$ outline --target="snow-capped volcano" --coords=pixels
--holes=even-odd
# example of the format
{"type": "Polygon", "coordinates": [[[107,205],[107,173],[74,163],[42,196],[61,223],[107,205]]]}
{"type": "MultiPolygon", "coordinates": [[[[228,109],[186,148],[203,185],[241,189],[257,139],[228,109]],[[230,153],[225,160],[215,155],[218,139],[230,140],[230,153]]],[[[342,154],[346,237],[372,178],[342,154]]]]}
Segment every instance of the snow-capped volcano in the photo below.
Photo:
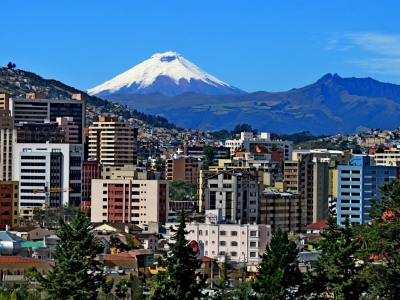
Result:
{"type": "Polygon", "coordinates": [[[137,65],[129,70],[102,84],[88,90],[88,95],[105,96],[112,94],[146,94],[159,92],[169,96],[173,96],[188,92],[211,95],[226,94],[241,94],[245,92],[228,84],[205,72],[176,52],[169,51],[161,54],[155,54],[149,59],[137,65]]]}

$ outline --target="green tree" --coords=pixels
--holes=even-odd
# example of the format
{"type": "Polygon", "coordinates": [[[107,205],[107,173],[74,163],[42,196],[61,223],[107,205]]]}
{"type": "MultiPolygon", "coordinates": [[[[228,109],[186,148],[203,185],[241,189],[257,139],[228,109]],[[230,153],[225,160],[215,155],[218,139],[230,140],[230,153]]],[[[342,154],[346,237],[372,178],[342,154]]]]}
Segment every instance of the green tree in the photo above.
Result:
{"type": "Polygon", "coordinates": [[[151,298],[153,299],[162,300],[166,299],[170,300],[175,299],[179,300],[190,299],[195,299],[203,297],[202,291],[205,286],[205,279],[197,271],[200,265],[200,263],[193,254],[193,251],[185,237],[189,232],[185,230],[186,226],[185,219],[186,215],[183,209],[179,216],[179,224],[177,229],[170,227],[172,234],[171,240],[175,242],[168,243],[170,249],[158,261],[159,266],[165,268],[165,271],[159,273],[153,277],[156,283],[154,288],[154,292],[151,298]]]}
{"type": "Polygon", "coordinates": [[[43,277],[38,273],[37,278],[47,294],[47,299],[97,299],[98,291],[100,287],[104,284],[105,278],[99,268],[98,262],[94,258],[102,252],[102,246],[94,238],[85,214],[79,210],[76,217],[72,220],[71,224],[65,223],[63,219],[59,218],[59,229],[58,236],[60,240],[55,249],[55,256],[57,262],[47,276],[43,277]]]}
{"type": "Polygon", "coordinates": [[[102,287],[102,292],[106,295],[110,294],[112,289],[114,285],[114,279],[112,278],[108,278],[110,279],[106,279],[102,287]]]}
{"type": "Polygon", "coordinates": [[[360,299],[361,295],[366,291],[367,285],[364,279],[361,275],[361,271],[365,266],[365,264],[357,264],[359,251],[361,248],[361,242],[355,238],[354,229],[347,218],[342,227],[336,224],[336,219],[331,216],[328,220],[328,227],[320,234],[322,238],[316,244],[318,248],[322,251],[315,264],[314,272],[308,274],[309,291],[316,295],[318,299],[330,299],[345,300],[360,299]]]}
{"type": "Polygon", "coordinates": [[[273,233],[270,244],[266,248],[265,252],[261,256],[261,262],[259,266],[258,272],[254,280],[252,281],[251,286],[256,294],[257,299],[269,299],[274,300],[299,299],[303,290],[302,288],[304,277],[298,266],[297,261],[299,251],[295,242],[289,239],[287,233],[282,231],[283,230],[279,229],[273,233]]]}
{"type": "Polygon", "coordinates": [[[217,290],[217,292],[213,299],[224,300],[234,299],[233,290],[230,285],[229,277],[230,263],[230,258],[227,252],[224,256],[224,261],[223,261],[221,270],[222,270],[221,278],[216,279],[214,282],[214,286],[217,290]]]}
{"type": "Polygon", "coordinates": [[[213,164],[213,161],[217,153],[217,149],[216,148],[212,146],[207,145],[203,147],[203,154],[205,155],[205,159],[204,163],[208,165],[206,166],[209,166],[213,164]]]}
{"type": "Polygon", "coordinates": [[[118,297],[125,299],[129,290],[130,290],[132,281],[130,279],[126,278],[123,278],[117,283],[115,292],[118,297]]]}
{"type": "Polygon", "coordinates": [[[376,259],[377,264],[369,264],[365,269],[365,275],[369,283],[368,295],[363,298],[370,299],[398,299],[400,294],[400,281],[393,278],[400,278],[400,185],[396,180],[383,185],[380,189],[381,199],[371,200],[371,208],[370,215],[373,219],[373,225],[365,225],[359,237],[365,245],[364,249],[364,260],[366,261],[370,258],[376,259]]]}
{"type": "Polygon", "coordinates": [[[246,272],[243,272],[243,275],[240,282],[234,286],[233,293],[235,300],[251,300],[255,299],[254,292],[251,287],[251,281],[246,279],[246,272]]]}
{"type": "Polygon", "coordinates": [[[138,249],[141,247],[137,245],[136,245],[134,236],[130,235],[132,234],[127,234],[126,237],[126,246],[127,250],[138,249]]]}
{"type": "Polygon", "coordinates": [[[40,300],[41,298],[38,292],[36,291],[30,291],[28,286],[29,285],[25,284],[18,288],[14,284],[4,289],[0,289],[0,300],[40,300]]]}

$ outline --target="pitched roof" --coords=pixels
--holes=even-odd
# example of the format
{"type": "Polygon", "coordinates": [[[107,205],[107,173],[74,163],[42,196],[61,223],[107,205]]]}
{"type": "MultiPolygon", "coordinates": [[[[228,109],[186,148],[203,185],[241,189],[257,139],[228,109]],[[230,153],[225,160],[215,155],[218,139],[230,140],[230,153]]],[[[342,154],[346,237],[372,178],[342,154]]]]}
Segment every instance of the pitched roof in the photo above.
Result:
{"type": "Polygon", "coordinates": [[[49,263],[49,262],[44,260],[32,258],[16,256],[0,256],[0,265],[4,264],[21,263],[30,264],[34,264],[49,263]]]}
{"type": "Polygon", "coordinates": [[[318,229],[318,230],[322,228],[326,228],[328,227],[328,223],[327,220],[323,220],[319,221],[315,223],[307,225],[306,229],[318,229]]]}
{"type": "Polygon", "coordinates": [[[9,231],[0,231],[0,241],[10,242],[21,241],[21,242],[25,241],[24,239],[14,234],[9,231]]]}
{"type": "Polygon", "coordinates": [[[26,226],[18,226],[14,227],[11,229],[12,231],[23,232],[28,232],[36,228],[37,227],[33,225],[30,225],[26,226]]]}

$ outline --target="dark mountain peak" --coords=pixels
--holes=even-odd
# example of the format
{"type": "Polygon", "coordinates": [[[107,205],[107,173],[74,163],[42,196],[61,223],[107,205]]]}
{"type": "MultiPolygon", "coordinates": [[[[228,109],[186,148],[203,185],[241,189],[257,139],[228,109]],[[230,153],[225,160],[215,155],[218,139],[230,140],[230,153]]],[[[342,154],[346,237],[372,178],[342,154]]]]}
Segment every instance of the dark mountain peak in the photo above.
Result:
{"type": "MultiPolygon", "coordinates": [[[[320,78],[316,83],[324,83],[329,80],[333,77],[331,73],[327,73],[327,74],[320,78]]],[[[335,75],[337,75],[336,73],[335,75]]]]}

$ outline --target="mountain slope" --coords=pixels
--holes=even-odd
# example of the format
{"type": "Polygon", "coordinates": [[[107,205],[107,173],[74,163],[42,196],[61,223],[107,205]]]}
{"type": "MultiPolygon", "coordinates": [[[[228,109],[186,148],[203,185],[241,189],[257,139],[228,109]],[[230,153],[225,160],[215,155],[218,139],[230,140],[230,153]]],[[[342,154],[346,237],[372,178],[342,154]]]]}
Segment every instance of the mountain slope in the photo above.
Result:
{"type": "Polygon", "coordinates": [[[240,94],[244,92],[228,84],[205,72],[195,65],[177,53],[171,51],[162,54],[156,53],[149,59],[108,81],[87,91],[90,95],[105,96],[113,94],[146,94],[158,92],[169,96],[173,96],[188,92],[192,92],[211,95],[216,94],[240,94]]]}
{"type": "Polygon", "coordinates": [[[108,100],[118,102],[129,107],[137,109],[149,114],[160,114],[178,126],[189,128],[197,128],[213,130],[232,128],[238,124],[248,123],[259,130],[281,133],[291,133],[307,130],[315,134],[355,133],[359,128],[397,128],[400,123],[400,85],[382,83],[370,78],[342,78],[336,74],[327,74],[316,82],[305,87],[284,92],[272,93],[262,92],[234,95],[201,95],[190,93],[169,97],[160,94],[144,95],[111,95],[106,97],[108,100]]]}

